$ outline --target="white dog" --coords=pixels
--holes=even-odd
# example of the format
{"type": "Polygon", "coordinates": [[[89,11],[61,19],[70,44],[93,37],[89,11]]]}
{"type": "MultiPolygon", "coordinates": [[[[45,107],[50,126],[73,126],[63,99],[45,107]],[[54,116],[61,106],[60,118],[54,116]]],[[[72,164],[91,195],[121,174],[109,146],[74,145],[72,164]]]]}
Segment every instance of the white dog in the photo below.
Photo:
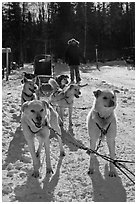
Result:
{"type": "Polygon", "coordinates": [[[28,145],[33,161],[34,170],[33,174],[34,178],[39,176],[40,158],[40,154],[42,146],[44,143],[46,153],[47,169],[47,173],[49,173],[53,172],[52,170],[50,158],[50,147],[49,142],[50,130],[49,126],[53,128],[58,134],[57,135],[59,143],[60,149],[60,154],[61,156],[65,156],[65,155],[61,139],[59,135],[61,135],[61,132],[60,127],[58,122],[59,118],[58,114],[47,102],[38,100],[32,100],[34,101],[29,101],[24,103],[22,107],[22,115],[21,122],[23,130],[23,133],[28,145]],[[37,152],[35,152],[34,137],[36,135],[39,141],[39,146],[37,152]]]}
{"type": "MultiPolygon", "coordinates": [[[[93,107],[89,113],[87,117],[88,132],[90,137],[90,148],[95,151],[97,140],[101,138],[98,137],[100,136],[102,132],[104,137],[104,134],[106,137],[110,155],[110,156],[113,160],[115,157],[115,143],[116,131],[117,127],[115,113],[114,115],[114,110],[116,107],[116,93],[118,93],[120,92],[116,90],[112,92],[113,91],[109,91],[105,90],[105,91],[98,90],[94,92],[95,99],[93,107]]],[[[94,159],[94,155],[92,152],[90,155],[90,164],[88,174],[93,174],[94,172],[94,164],[95,166],[94,159]]],[[[114,166],[110,161],[110,169],[109,176],[116,176],[114,166]]]]}

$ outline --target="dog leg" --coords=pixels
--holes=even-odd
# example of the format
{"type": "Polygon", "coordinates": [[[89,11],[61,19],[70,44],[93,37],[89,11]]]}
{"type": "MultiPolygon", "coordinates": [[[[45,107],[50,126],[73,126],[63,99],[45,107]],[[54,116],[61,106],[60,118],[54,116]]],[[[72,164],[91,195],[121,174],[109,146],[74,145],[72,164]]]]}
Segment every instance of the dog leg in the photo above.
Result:
{"type": "Polygon", "coordinates": [[[59,115],[62,121],[63,121],[64,112],[64,108],[62,108],[60,107],[59,111],[59,115]]]}
{"type": "Polygon", "coordinates": [[[59,116],[58,122],[59,122],[60,127],[63,127],[63,114],[64,116],[63,112],[64,114],[64,109],[63,108],[59,108],[58,107],[57,112],[59,116]]]}
{"type": "MultiPolygon", "coordinates": [[[[114,159],[115,157],[115,138],[112,138],[108,136],[107,139],[108,149],[109,147],[110,158],[114,159]]],[[[111,177],[116,177],[116,173],[115,170],[114,165],[111,161],[109,164],[110,168],[109,175],[111,177]]]]}
{"type": "Polygon", "coordinates": [[[33,176],[36,178],[39,177],[39,171],[40,163],[38,157],[36,156],[34,142],[34,138],[32,135],[28,138],[26,138],[30,152],[32,157],[33,163],[34,171],[32,175],[33,176]]]}
{"type": "Polygon", "coordinates": [[[38,135],[39,145],[38,149],[36,153],[36,158],[37,156],[40,160],[40,154],[42,147],[42,146],[44,142],[43,138],[39,136],[38,135]]]}
{"type": "Polygon", "coordinates": [[[61,130],[59,124],[60,126],[60,119],[59,114],[52,109],[51,110],[51,114],[50,123],[51,127],[59,134],[56,134],[59,142],[60,152],[60,156],[65,156],[65,152],[64,151],[62,142],[61,137],[61,130]]]}
{"type": "Polygon", "coordinates": [[[59,142],[60,152],[60,156],[65,156],[65,154],[62,142],[61,135],[61,130],[59,124],[60,126],[59,120],[60,122],[60,117],[58,117],[58,115],[54,113],[52,113],[52,119],[50,121],[52,128],[59,134],[56,134],[57,137],[59,142]]]}
{"type": "MultiPolygon", "coordinates": [[[[90,155],[90,163],[88,173],[89,175],[94,173],[95,165],[95,156],[92,152],[90,155]]],[[[90,149],[95,150],[96,143],[96,139],[92,137],[94,136],[93,135],[91,136],[90,137],[90,149]]]]}
{"type": "Polygon", "coordinates": [[[53,128],[56,130],[59,135],[57,135],[58,141],[59,142],[59,147],[60,147],[60,155],[62,157],[65,156],[64,148],[63,148],[62,140],[61,140],[61,137],[60,137],[61,136],[61,130],[58,124],[53,125],[53,128]],[[60,136],[59,136],[60,135],[60,136]]]}
{"type": "MultiPolygon", "coordinates": [[[[109,150],[110,157],[113,159],[115,159],[115,145],[116,131],[117,127],[116,126],[116,120],[113,120],[113,122],[110,127],[106,136],[108,146],[109,150]]],[[[111,161],[109,166],[110,166],[109,176],[114,177],[116,177],[116,172],[114,166],[114,165],[111,161]]]]}
{"type": "Polygon", "coordinates": [[[50,136],[46,135],[45,140],[45,146],[46,158],[46,162],[47,166],[46,171],[47,174],[53,173],[52,167],[51,166],[50,153],[50,142],[49,137],[50,136]]]}
{"type": "Polygon", "coordinates": [[[73,126],[72,121],[72,106],[70,106],[69,109],[69,127],[72,126],[73,126]]]}

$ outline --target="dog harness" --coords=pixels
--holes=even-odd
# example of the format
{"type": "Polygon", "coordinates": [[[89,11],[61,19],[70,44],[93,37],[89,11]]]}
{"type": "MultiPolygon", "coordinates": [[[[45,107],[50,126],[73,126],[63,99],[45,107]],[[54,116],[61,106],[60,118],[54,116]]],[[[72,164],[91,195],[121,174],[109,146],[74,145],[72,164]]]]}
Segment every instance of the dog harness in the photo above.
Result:
{"type": "Polygon", "coordinates": [[[100,127],[98,123],[96,123],[97,126],[100,130],[102,135],[106,135],[111,124],[110,122],[108,126],[106,129],[105,129],[101,127],[100,127]]]}
{"type": "MultiPolygon", "coordinates": [[[[70,103],[66,100],[70,98],[67,96],[66,95],[63,91],[64,95],[64,96],[58,100],[54,101],[57,102],[63,100],[65,100],[68,105],[72,104],[72,103],[71,101],[70,103]]],[[[56,94],[63,92],[59,90],[56,91],[53,93],[53,96],[56,97],[56,94]]],[[[50,104],[53,106],[53,104],[51,102],[50,104]]]]}
{"type": "Polygon", "coordinates": [[[64,99],[68,105],[72,104],[72,101],[70,102],[69,103],[67,99],[69,99],[69,97],[65,95],[64,99]]]}
{"type": "Polygon", "coordinates": [[[61,90],[56,90],[53,94],[53,95],[55,98],[57,93],[58,94],[62,92],[61,90]]]}
{"type": "MultiPolygon", "coordinates": [[[[96,121],[97,128],[98,127],[101,132],[99,139],[99,142],[97,146],[96,151],[99,149],[102,139],[102,137],[106,135],[107,134],[109,127],[110,129],[111,121],[109,124],[106,129],[105,129],[101,127],[100,126],[96,121]]],[[[106,119],[108,118],[101,117],[98,112],[98,116],[102,119],[106,119]]],[[[110,117],[109,115],[108,119],[110,117]]]]}

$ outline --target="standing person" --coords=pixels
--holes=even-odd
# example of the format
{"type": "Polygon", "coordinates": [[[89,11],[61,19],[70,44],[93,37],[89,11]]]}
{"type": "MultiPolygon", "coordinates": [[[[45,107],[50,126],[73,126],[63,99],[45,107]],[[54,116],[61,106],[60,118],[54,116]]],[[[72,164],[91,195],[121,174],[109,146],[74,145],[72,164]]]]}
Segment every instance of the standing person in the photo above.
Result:
{"type": "Polygon", "coordinates": [[[79,42],[73,38],[68,41],[68,46],[65,53],[65,60],[68,65],[69,65],[70,69],[70,73],[71,83],[74,83],[74,78],[76,75],[76,83],[78,83],[79,84],[81,80],[80,76],[79,67],[80,63],[80,59],[82,59],[84,63],[86,63],[85,59],[80,50],[79,46],[79,42]]]}

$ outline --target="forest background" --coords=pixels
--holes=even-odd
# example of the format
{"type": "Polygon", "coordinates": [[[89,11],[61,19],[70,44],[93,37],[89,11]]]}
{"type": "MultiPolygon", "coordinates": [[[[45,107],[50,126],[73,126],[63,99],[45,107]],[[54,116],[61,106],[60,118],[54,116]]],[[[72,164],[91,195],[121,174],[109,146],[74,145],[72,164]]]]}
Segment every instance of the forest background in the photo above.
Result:
{"type": "Polygon", "coordinates": [[[45,53],[54,55],[55,59],[64,59],[64,53],[69,39],[75,37],[80,43],[80,47],[84,54],[84,55],[90,62],[95,60],[95,48],[98,47],[98,56],[100,61],[119,59],[125,55],[130,55],[134,52],[135,42],[135,2],[69,2],[19,2],[2,2],[2,47],[10,47],[12,51],[12,60],[18,63],[22,62],[27,63],[33,61],[35,56],[39,54],[45,53]]]}

